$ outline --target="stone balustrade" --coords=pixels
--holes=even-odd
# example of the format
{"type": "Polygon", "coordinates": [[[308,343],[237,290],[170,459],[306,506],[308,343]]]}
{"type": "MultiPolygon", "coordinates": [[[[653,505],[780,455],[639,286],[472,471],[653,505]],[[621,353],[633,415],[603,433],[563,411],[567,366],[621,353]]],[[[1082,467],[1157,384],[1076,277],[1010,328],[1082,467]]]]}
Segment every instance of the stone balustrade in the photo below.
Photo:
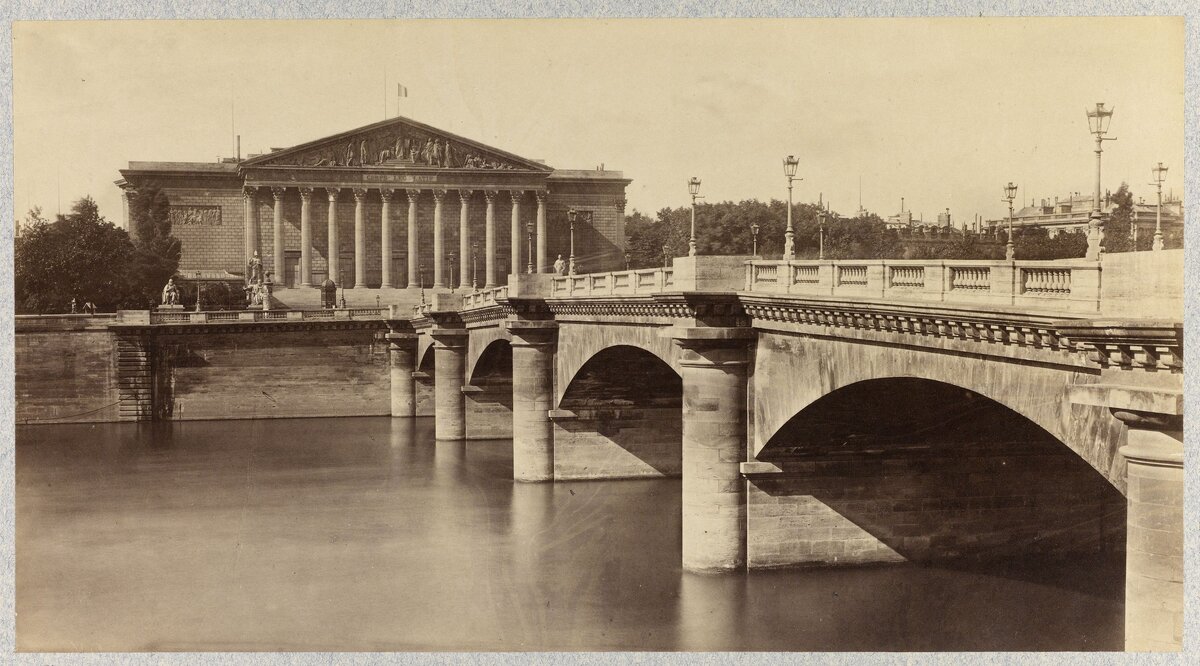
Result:
{"type": "Polygon", "coordinates": [[[672,290],[674,286],[674,268],[654,268],[556,277],[551,280],[550,297],[555,298],[587,296],[612,296],[653,294],[672,290]]]}
{"type": "Polygon", "coordinates": [[[159,325],[164,324],[192,324],[287,321],[373,320],[383,320],[389,311],[385,306],[372,308],[348,308],[305,310],[265,310],[172,312],[122,311],[118,313],[119,323],[126,323],[159,325]]]}
{"type": "Polygon", "coordinates": [[[896,301],[925,301],[1019,307],[1025,309],[1088,313],[1100,311],[1100,263],[1077,260],[1036,261],[956,260],[815,260],[771,261],[746,261],[746,290],[750,292],[896,301]]]}
{"type": "Polygon", "coordinates": [[[503,299],[507,297],[509,292],[509,286],[506,284],[494,288],[471,291],[462,296],[462,309],[467,310],[495,305],[498,299],[503,299]]]}

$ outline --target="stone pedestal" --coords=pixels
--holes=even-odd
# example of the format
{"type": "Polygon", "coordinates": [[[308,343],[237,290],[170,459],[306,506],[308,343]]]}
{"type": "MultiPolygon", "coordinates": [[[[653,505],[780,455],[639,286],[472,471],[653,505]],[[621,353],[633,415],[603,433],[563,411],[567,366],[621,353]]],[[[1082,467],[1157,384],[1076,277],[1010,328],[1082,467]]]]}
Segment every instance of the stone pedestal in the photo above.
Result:
{"type": "Polygon", "coordinates": [[[671,336],[682,349],[681,357],[683,402],[682,407],[682,563],[685,570],[696,572],[722,572],[744,567],[746,560],[746,481],[740,476],[739,463],[745,460],[746,446],[748,339],[754,332],[743,328],[672,328],[671,336]]]}
{"type": "Polygon", "coordinates": [[[389,346],[389,368],[392,417],[410,418],[416,416],[416,389],[413,374],[416,369],[416,355],[417,335],[410,333],[393,333],[387,335],[389,346]]]}
{"type": "Polygon", "coordinates": [[[155,310],[161,312],[183,312],[185,309],[183,305],[176,304],[170,305],[163,304],[156,306],[155,310]]]}
{"type": "Polygon", "coordinates": [[[434,327],[430,333],[434,341],[435,387],[435,440],[460,440],[465,438],[465,399],[461,389],[464,383],[468,337],[466,329],[456,328],[450,329],[434,327]]]}
{"type": "Polygon", "coordinates": [[[1113,410],[1115,415],[1129,426],[1128,444],[1119,451],[1127,459],[1127,526],[1125,622],[1126,651],[1180,651],[1182,647],[1184,594],[1184,479],[1181,417],[1113,410]]]}
{"type": "Polygon", "coordinates": [[[549,411],[553,406],[553,367],[557,328],[557,323],[550,321],[508,321],[507,326],[512,335],[513,369],[513,472],[515,480],[528,482],[551,481],[554,477],[553,425],[550,420],[549,411]]]}

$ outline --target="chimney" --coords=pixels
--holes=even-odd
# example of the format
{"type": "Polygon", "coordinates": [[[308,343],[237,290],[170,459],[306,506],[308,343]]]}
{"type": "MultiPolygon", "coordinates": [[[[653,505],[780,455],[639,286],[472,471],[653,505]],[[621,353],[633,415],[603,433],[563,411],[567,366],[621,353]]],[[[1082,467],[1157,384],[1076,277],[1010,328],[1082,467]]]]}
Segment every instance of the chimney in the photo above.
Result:
{"type": "Polygon", "coordinates": [[[904,208],[904,197],[901,197],[901,203],[900,212],[903,213],[905,209],[904,208]]]}

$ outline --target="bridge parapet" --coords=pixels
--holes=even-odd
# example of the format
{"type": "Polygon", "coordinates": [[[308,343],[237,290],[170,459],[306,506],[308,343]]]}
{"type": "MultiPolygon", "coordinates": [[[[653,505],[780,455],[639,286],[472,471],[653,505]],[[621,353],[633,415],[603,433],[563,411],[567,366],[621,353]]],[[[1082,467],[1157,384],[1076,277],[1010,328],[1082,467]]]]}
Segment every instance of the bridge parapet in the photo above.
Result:
{"type": "Polygon", "coordinates": [[[140,310],[123,310],[107,318],[106,323],[115,324],[148,325],[218,324],[287,321],[381,320],[386,318],[391,311],[388,307],[367,307],[306,310],[261,310],[219,311],[185,311],[163,312],[140,310]]]}
{"type": "Polygon", "coordinates": [[[745,290],[755,293],[786,294],[878,299],[890,301],[927,301],[969,304],[984,304],[1077,313],[1094,313],[1100,310],[1100,263],[1079,260],[1033,261],[957,260],[759,260],[746,263],[745,290]]]}
{"type": "Polygon", "coordinates": [[[609,295],[640,295],[658,293],[671,289],[674,284],[674,270],[670,268],[655,268],[557,277],[552,278],[549,297],[554,298],[609,295]]]}

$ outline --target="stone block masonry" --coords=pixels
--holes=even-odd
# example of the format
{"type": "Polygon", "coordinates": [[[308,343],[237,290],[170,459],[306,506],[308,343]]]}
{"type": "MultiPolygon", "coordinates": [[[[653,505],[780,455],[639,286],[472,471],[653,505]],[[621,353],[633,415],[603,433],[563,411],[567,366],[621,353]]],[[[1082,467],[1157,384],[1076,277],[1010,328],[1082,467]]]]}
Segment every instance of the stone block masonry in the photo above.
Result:
{"type": "Polygon", "coordinates": [[[1036,447],[1024,442],[964,442],[959,445],[907,450],[873,456],[827,457],[779,462],[785,472],[749,478],[747,508],[748,533],[747,562],[751,568],[947,560],[959,558],[998,559],[1015,556],[1064,556],[1090,552],[1121,552],[1125,529],[1125,503],[1121,494],[1062,444],[1036,447]]]}
{"type": "MultiPolygon", "coordinates": [[[[135,350],[127,349],[124,356],[117,356],[112,338],[106,327],[109,317],[60,316],[19,321],[14,339],[15,369],[15,420],[17,424],[115,421],[120,417],[123,394],[118,385],[119,364],[134,361],[135,350]]],[[[135,390],[131,384],[126,393],[135,390]]]]}

